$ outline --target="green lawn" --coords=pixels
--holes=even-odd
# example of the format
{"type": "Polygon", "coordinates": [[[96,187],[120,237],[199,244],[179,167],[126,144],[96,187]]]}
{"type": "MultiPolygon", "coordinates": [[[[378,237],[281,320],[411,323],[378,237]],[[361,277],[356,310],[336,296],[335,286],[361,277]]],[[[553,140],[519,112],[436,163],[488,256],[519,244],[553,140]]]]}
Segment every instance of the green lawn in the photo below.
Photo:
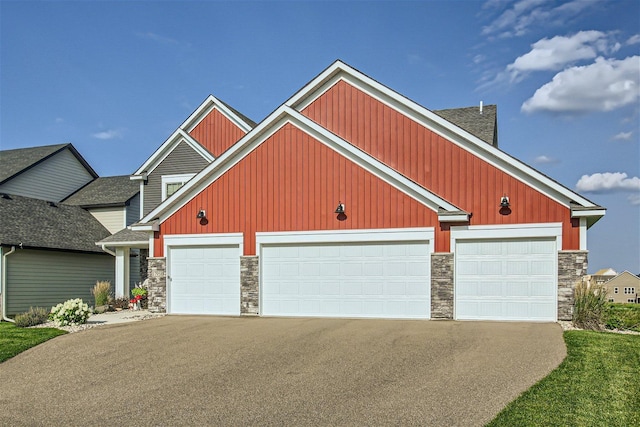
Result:
{"type": "Polygon", "coordinates": [[[568,355],[558,368],[507,406],[488,426],[640,426],[640,336],[588,331],[566,331],[564,337],[568,351],[568,355]]]}
{"type": "Polygon", "coordinates": [[[30,348],[57,336],[68,333],[65,331],[54,328],[20,328],[8,322],[0,322],[0,363],[30,348]]]}

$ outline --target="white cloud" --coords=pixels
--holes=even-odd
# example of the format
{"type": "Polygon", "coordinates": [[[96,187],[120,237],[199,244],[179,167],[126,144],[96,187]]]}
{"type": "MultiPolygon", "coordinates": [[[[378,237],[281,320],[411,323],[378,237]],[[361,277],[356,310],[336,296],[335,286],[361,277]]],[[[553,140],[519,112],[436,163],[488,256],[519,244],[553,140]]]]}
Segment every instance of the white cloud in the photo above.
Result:
{"type": "Polygon", "coordinates": [[[626,45],[629,45],[640,44],[640,34],[635,34],[637,35],[632,36],[626,41],[626,45]]]}
{"type": "MultiPolygon", "coordinates": [[[[563,24],[568,19],[578,15],[586,9],[595,5],[598,1],[588,0],[574,0],[555,7],[555,2],[547,0],[522,0],[514,2],[508,2],[509,8],[488,25],[482,28],[482,35],[497,35],[501,37],[508,37],[521,36],[528,33],[529,28],[552,24],[553,25],[563,24]]],[[[501,6],[505,3],[500,3],[491,1],[486,4],[487,8],[492,7],[501,6]]]]}
{"type": "Polygon", "coordinates": [[[571,67],[556,74],[551,81],[538,89],[533,96],[524,102],[521,108],[523,112],[530,113],[541,111],[567,113],[585,113],[595,111],[610,111],[635,102],[640,98],[640,56],[633,56],[622,60],[597,58],[594,63],[586,66],[571,67]]]}
{"type": "Polygon", "coordinates": [[[626,173],[617,172],[613,173],[609,172],[603,173],[595,173],[591,175],[583,175],[576,184],[576,190],[584,192],[603,192],[626,191],[640,191],[640,178],[636,177],[629,178],[626,173]]]}
{"type": "Polygon", "coordinates": [[[611,138],[614,140],[630,140],[633,134],[633,132],[631,131],[629,132],[621,132],[611,138]]]}
{"type": "Polygon", "coordinates": [[[122,131],[117,129],[110,129],[112,130],[108,130],[99,132],[92,134],[92,137],[103,140],[109,140],[122,137],[122,131]]]}
{"type": "Polygon", "coordinates": [[[533,44],[531,51],[517,58],[513,63],[508,65],[506,69],[510,75],[512,81],[524,72],[547,70],[559,70],[576,61],[596,58],[599,53],[611,53],[616,51],[620,48],[620,44],[613,41],[608,34],[598,31],[582,31],[570,36],[557,36],[550,39],[544,38],[533,44]]]}
{"type": "Polygon", "coordinates": [[[559,163],[559,160],[545,155],[540,155],[534,159],[534,163],[539,164],[550,164],[559,163]]]}
{"type": "Polygon", "coordinates": [[[632,205],[637,206],[635,205],[640,205],[640,194],[633,194],[629,196],[628,195],[627,199],[631,204],[632,205]]]}

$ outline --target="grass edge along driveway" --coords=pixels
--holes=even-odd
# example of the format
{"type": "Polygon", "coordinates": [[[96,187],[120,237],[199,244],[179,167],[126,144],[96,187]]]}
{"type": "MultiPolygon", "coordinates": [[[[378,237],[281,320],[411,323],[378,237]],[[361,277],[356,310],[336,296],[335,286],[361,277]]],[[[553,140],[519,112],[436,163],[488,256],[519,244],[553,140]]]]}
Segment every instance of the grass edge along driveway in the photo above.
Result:
{"type": "Polygon", "coordinates": [[[28,349],[60,335],[66,334],[68,332],[54,328],[20,328],[9,322],[0,322],[0,363],[5,361],[28,349]]]}
{"type": "Polygon", "coordinates": [[[640,425],[640,336],[602,332],[584,331],[564,331],[564,338],[567,348],[567,356],[560,366],[509,404],[487,427],[553,425],[580,426],[623,426],[640,425]]]}

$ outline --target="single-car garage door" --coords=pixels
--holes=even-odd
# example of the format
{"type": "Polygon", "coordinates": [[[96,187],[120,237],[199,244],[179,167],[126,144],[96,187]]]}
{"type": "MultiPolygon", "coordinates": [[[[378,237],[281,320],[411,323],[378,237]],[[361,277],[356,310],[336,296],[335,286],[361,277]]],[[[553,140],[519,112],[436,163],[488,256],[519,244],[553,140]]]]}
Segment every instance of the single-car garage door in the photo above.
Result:
{"type": "Polygon", "coordinates": [[[557,314],[557,256],[556,241],[552,239],[482,239],[478,240],[458,240],[455,249],[456,268],[455,273],[455,315],[456,319],[491,320],[512,320],[555,321],[557,314]]]}
{"type": "Polygon", "coordinates": [[[289,316],[392,318],[430,318],[430,248],[428,242],[385,241],[381,242],[359,242],[295,244],[281,244],[263,245],[261,255],[262,263],[261,314],[266,315],[289,316]]]}
{"type": "Polygon", "coordinates": [[[235,245],[225,246],[202,246],[170,247],[168,256],[170,264],[168,273],[169,283],[168,291],[169,295],[168,307],[170,313],[179,314],[197,314],[240,315],[240,279],[239,246],[235,245]]]}

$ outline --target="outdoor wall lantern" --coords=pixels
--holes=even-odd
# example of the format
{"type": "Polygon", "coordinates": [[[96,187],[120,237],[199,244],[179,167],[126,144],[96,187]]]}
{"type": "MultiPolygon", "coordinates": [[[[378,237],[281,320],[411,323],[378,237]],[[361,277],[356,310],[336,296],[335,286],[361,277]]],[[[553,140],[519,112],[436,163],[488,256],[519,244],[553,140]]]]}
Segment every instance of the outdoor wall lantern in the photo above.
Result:
{"type": "Polygon", "coordinates": [[[501,197],[500,206],[502,208],[509,208],[510,206],[509,198],[505,195],[501,197]]]}
{"type": "Polygon", "coordinates": [[[196,217],[198,219],[205,219],[206,217],[206,211],[204,209],[200,209],[196,217]]]}
{"type": "Polygon", "coordinates": [[[335,211],[336,214],[344,214],[345,212],[345,206],[340,200],[339,203],[335,211]]]}

